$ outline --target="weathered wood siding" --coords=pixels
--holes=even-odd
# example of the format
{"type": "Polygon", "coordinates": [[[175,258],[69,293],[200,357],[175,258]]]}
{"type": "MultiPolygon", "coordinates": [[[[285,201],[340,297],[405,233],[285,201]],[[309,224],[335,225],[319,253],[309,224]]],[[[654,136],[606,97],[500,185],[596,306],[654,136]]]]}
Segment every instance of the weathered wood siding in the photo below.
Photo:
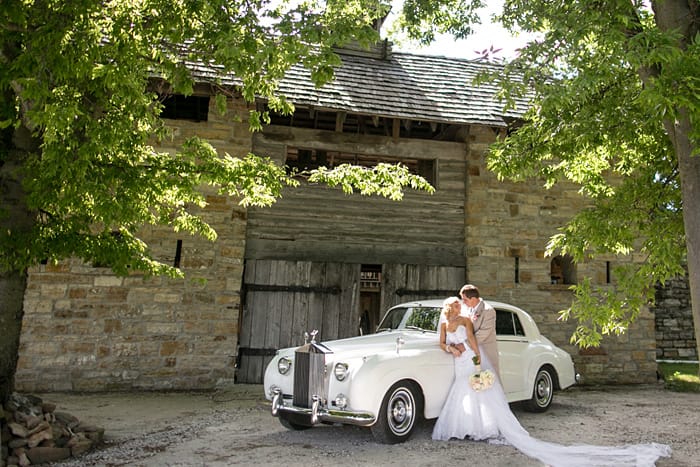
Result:
{"type": "Polygon", "coordinates": [[[447,267],[426,265],[387,264],[383,266],[382,285],[382,297],[381,302],[383,311],[394,305],[404,302],[434,298],[444,298],[454,295],[458,295],[459,290],[465,283],[466,272],[464,267],[447,267]]]}
{"type": "Polygon", "coordinates": [[[244,383],[261,383],[265,368],[277,349],[304,344],[304,332],[318,331],[317,340],[329,340],[358,335],[359,318],[357,302],[359,298],[360,264],[316,263],[301,261],[248,260],[245,267],[244,288],[245,294],[240,332],[239,365],[237,381],[244,383]]]}
{"type": "Polygon", "coordinates": [[[394,140],[389,137],[347,134],[272,125],[254,136],[253,149],[255,153],[268,156],[283,164],[288,147],[338,151],[389,157],[436,160],[436,191],[433,195],[410,191],[400,203],[377,197],[347,196],[339,189],[310,185],[287,190],[279,201],[270,208],[251,208],[248,214],[246,259],[278,259],[375,264],[390,263],[464,266],[466,143],[446,142],[430,140],[394,140]]]}

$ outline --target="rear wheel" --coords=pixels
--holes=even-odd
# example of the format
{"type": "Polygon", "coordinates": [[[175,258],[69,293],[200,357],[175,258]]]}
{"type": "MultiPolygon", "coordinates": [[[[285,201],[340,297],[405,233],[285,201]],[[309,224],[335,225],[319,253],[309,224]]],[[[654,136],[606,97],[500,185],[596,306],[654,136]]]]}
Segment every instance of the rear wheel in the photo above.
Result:
{"type": "Polygon", "coordinates": [[[421,401],[420,391],[414,383],[407,381],[401,381],[392,386],[384,397],[376,423],[370,427],[373,435],[377,441],[386,444],[394,444],[406,441],[412,434],[418,419],[421,401]]]}
{"type": "Polygon", "coordinates": [[[531,399],[525,402],[525,407],[528,411],[535,412],[543,412],[547,411],[552,402],[554,393],[555,386],[553,372],[551,367],[546,366],[539,369],[534,382],[532,397],[531,399]]]}

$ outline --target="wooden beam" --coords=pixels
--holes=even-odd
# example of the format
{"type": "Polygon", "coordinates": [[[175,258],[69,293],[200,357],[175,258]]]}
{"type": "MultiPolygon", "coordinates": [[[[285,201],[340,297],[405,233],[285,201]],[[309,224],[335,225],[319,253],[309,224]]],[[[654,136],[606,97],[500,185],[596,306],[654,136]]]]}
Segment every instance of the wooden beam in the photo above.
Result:
{"type": "Polygon", "coordinates": [[[346,118],[347,114],[346,112],[337,112],[336,116],[336,120],[335,131],[338,132],[342,133],[343,131],[344,122],[346,118]]]}
{"type": "Polygon", "coordinates": [[[400,136],[400,129],[401,123],[400,119],[393,119],[392,130],[392,138],[397,142],[400,136]]]}

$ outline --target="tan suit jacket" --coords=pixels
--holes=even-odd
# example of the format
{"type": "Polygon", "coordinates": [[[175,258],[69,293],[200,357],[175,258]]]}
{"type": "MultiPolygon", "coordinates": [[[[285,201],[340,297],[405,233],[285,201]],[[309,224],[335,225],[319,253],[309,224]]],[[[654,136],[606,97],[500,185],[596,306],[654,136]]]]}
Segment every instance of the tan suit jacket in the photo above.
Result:
{"type": "Polygon", "coordinates": [[[480,347],[493,367],[496,373],[500,378],[499,369],[499,363],[496,332],[496,312],[494,308],[487,304],[480,298],[479,304],[470,311],[477,316],[472,318],[474,325],[475,335],[480,347]]]}

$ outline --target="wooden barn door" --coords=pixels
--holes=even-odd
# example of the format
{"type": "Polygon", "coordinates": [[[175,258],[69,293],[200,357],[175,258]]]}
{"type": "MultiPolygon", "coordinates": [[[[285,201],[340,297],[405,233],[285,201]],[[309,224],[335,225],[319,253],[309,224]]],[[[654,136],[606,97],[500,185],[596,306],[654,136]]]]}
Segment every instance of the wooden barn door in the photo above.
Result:
{"type": "Polygon", "coordinates": [[[465,284],[466,272],[464,267],[441,266],[408,264],[385,264],[383,268],[382,291],[382,307],[384,311],[394,305],[405,302],[435,298],[445,298],[458,295],[460,288],[465,284]]]}
{"type": "Polygon", "coordinates": [[[317,342],[358,335],[360,264],[270,260],[246,260],[243,290],[243,312],[240,322],[237,382],[256,384],[262,383],[265,369],[277,349],[302,345],[304,341],[304,333],[318,329],[317,342]]]}

